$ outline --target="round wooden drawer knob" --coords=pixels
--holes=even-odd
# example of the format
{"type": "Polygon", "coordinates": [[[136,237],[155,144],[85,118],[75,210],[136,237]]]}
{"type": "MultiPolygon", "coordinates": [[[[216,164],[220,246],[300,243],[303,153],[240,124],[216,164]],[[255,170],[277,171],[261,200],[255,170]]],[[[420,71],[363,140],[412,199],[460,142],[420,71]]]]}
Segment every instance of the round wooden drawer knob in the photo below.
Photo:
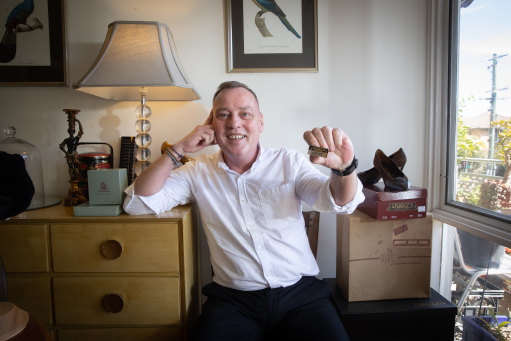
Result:
{"type": "Polygon", "coordinates": [[[112,260],[119,258],[121,256],[123,249],[121,243],[115,240],[108,240],[101,243],[100,248],[100,252],[101,254],[105,259],[112,260]]]}
{"type": "Polygon", "coordinates": [[[102,299],[102,306],[104,311],[110,313],[119,313],[124,307],[124,301],[123,297],[119,294],[113,293],[114,294],[109,294],[105,295],[102,299]]]}

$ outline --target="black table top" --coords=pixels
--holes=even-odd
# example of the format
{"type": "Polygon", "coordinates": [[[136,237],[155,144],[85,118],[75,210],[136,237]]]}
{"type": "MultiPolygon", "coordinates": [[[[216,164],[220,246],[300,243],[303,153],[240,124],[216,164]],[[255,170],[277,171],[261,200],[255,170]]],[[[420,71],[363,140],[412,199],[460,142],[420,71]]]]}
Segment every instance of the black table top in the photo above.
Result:
{"type": "Polygon", "coordinates": [[[399,299],[371,301],[349,302],[344,298],[340,289],[337,285],[335,278],[325,278],[324,280],[330,284],[332,288],[332,293],[333,299],[340,313],[341,319],[345,318],[356,317],[362,315],[366,318],[371,316],[377,318],[382,316],[389,317],[391,315],[405,317],[423,317],[442,314],[455,316],[457,312],[457,307],[446,299],[433,289],[431,289],[431,294],[429,298],[421,298],[399,299]]]}

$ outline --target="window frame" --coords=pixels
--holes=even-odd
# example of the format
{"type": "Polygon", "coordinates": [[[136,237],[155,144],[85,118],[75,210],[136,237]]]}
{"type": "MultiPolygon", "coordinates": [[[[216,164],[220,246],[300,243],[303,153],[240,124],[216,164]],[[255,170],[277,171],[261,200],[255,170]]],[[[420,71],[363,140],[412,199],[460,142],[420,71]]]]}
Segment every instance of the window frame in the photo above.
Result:
{"type": "Polygon", "coordinates": [[[494,214],[475,209],[471,206],[448,199],[451,193],[448,189],[448,185],[453,185],[453,179],[448,179],[448,169],[450,165],[451,155],[456,155],[455,144],[451,140],[456,138],[452,133],[456,128],[458,59],[459,0],[429,0],[428,5],[428,62],[427,69],[428,75],[427,98],[428,108],[426,152],[427,158],[426,182],[431,194],[428,199],[428,204],[435,219],[450,225],[473,233],[479,236],[511,248],[511,223],[503,219],[504,215],[494,214]]]}

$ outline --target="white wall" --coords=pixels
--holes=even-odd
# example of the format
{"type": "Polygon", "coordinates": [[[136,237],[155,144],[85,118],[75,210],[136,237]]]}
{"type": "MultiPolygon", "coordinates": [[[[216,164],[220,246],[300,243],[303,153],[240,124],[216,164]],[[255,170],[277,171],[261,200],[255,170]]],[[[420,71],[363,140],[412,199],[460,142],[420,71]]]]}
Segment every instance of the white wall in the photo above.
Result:
{"type": "MultiPolygon", "coordinates": [[[[423,186],[425,101],[426,0],[318,0],[318,35],[319,73],[227,73],[224,6],[222,0],[122,0],[66,0],[66,14],[69,78],[71,84],[79,80],[94,60],[103,42],[108,24],[116,20],[144,20],[159,21],[168,25],[172,32],[186,73],[203,99],[188,103],[158,102],[149,103],[153,111],[152,121],[153,155],[159,155],[159,147],[163,141],[176,141],[205,119],[209,111],[213,92],[220,82],[233,79],[245,82],[257,92],[265,122],[262,144],[272,147],[287,146],[305,152],[307,147],[302,138],[303,131],[318,126],[328,125],[342,128],[353,139],[361,171],[371,167],[375,149],[380,148],[389,155],[402,146],[409,157],[405,170],[413,185],[423,186]]],[[[109,101],[73,90],[69,87],[4,87],[0,89],[0,127],[15,126],[18,131],[17,136],[38,146],[43,156],[46,195],[65,197],[69,178],[64,156],[57,146],[67,135],[67,124],[63,108],[81,109],[78,116],[84,127],[83,142],[109,142],[118,152],[121,136],[134,135],[134,109],[137,103],[109,101]]],[[[318,261],[324,277],[335,277],[335,216],[322,213],[318,261]]]]}

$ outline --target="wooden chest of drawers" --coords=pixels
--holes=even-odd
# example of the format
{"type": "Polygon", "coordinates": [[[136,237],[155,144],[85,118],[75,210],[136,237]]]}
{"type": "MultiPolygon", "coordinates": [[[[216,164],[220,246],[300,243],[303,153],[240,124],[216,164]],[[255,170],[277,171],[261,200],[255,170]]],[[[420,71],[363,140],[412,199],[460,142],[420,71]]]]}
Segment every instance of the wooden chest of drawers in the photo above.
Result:
{"type": "Polygon", "coordinates": [[[0,254],[4,261],[7,272],[9,300],[30,313],[48,327],[58,341],[107,340],[184,340],[191,324],[199,311],[198,270],[196,252],[196,230],[192,223],[191,206],[182,206],[160,215],[129,216],[125,214],[115,217],[74,217],[72,208],[56,206],[23,213],[0,223],[0,254]]]}

